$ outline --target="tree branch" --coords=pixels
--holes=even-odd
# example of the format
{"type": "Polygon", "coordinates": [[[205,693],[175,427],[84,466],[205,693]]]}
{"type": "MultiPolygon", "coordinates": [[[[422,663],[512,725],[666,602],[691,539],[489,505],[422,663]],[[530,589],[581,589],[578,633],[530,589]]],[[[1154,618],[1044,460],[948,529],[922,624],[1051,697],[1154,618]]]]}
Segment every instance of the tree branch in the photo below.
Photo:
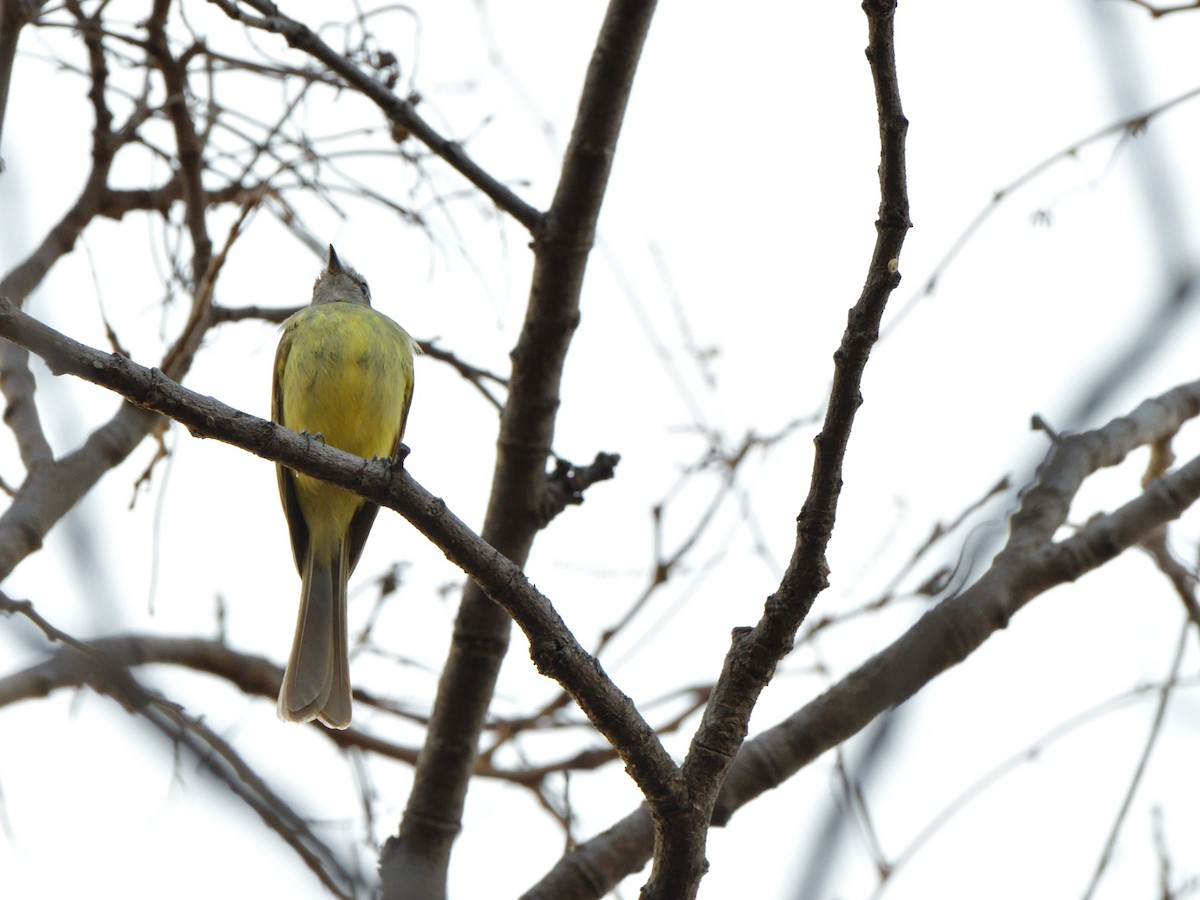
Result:
{"type": "Polygon", "coordinates": [[[1157,6],[1145,0],[1125,0],[1144,9],[1155,19],[1179,12],[1194,11],[1200,9],[1200,0],[1194,0],[1170,6],[1157,6]]]}
{"type": "Polygon", "coordinates": [[[185,425],[194,436],[218,439],[272,461],[339,486],[399,512],[436,545],[517,622],[529,639],[531,656],[538,670],[566,688],[595,726],[617,750],[630,773],[652,805],[668,804],[677,791],[678,770],[650,727],[603,671],[598,662],[578,644],[547,598],[532,586],[518,567],[468,529],[439,499],[426,492],[403,468],[384,461],[362,459],[297,434],[274,423],[240,412],[210,397],[199,395],[166,378],[161,372],[141,366],[118,354],[103,354],[70,339],[20,311],[9,301],[0,297],[0,336],[41,355],[55,374],[69,373],[117,392],[141,408],[169,416],[185,425]]]}
{"type": "MultiPolygon", "coordinates": [[[[731,767],[713,811],[712,823],[722,827],[739,808],[780,785],[828,750],[857,734],[879,715],[905,702],[939,675],[966,659],[1030,601],[1056,586],[1075,581],[1144,540],[1200,499],[1200,457],[1152,482],[1140,495],[1110,514],[1095,519],[1070,538],[1054,544],[1050,538],[1065,521],[1071,501],[1086,478],[1103,467],[1118,465],[1134,449],[1172,437],[1183,423],[1200,415],[1200,380],[1141,403],[1133,412],[1097,430],[1058,438],[1011,522],[1009,540],[990,568],[969,588],[928,611],[899,638],[797,712],[744,744],[731,767]],[[1038,523],[1039,541],[1030,540],[1031,523],[1038,523]]],[[[605,832],[578,846],[524,896],[529,900],[600,898],[625,877],[640,870],[653,853],[648,831],[651,815],[644,805],[605,832]]]]}
{"type": "MultiPolygon", "coordinates": [[[[11,78],[21,29],[35,20],[46,0],[0,0],[0,139],[3,135],[3,128],[6,117],[11,78]]],[[[5,167],[2,155],[0,155],[0,174],[3,174],[5,167]]],[[[0,140],[0,153],[4,147],[0,140]]]]}
{"type": "Polygon", "coordinates": [[[247,6],[259,12],[262,16],[254,16],[243,11],[237,0],[209,0],[219,7],[231,18],[248,26],[282,35],[290,46],[313,57],[374,103],[394,125],[398,125],[414,136],[484,193],[498,206],[532,232],[539,227],[543,215],[468,157],[460,144],[443,137],[416,112],[411,103],[398,97],[378,80],[355,65],[347,58],[330,47],[311,29],[281,13],[277,6],[268,0],[240,0],[247,6]]]}
{"type": "MultiPolygon", "coordinates": [[[[198,648],[212,649],[212,642],[151,638],[144,642],[127,638],[105,639],[94,642],[79,641],[49,622],[26,600],[13,600],[0,591],[0,612],[23,615],[51,641],[65,645],[61,651],[46,661],[0,680],[0,706],[46,695],[63,687],[85,685],[121,704],[129,712],[141,717],[176,746],[191,751],[201,767],[262,818],[263,822],[286,842],[332,893],[341,897],[357,896],[361,881],[313,832],[309,825],[250,767],[232,745],[201,721],[186,714],[180,707],[144,685],[129,671],[129,665],[153,661],[155,652],[180,651],[194,658],[198,648]]],[[[276,684],[282,678],[276,669],[276,684]]]]}
{"type": "Polygon", "coordinates": [[[643,900],[671,900],[694,897],[707,866],[705,855],[706,836],[721,786],[746,736],[749,719],[760,693],[773,676],[777,662],[790,652],[797,631],[819,593],[827,586],[828,565],[824,554],[832,534],[842,483],[842,465],[857,410],[862,404],[861,381],[887,301],[899,281],[896,262],[909,227],[904,142],[908,125],[901,106],[895,62],[893,26],[894,0],[867,0],[863,5],[869,24],[868,58],[875,86],[881,147],[879,172],[881,197],[876,242],[863,292],[850,313],[841,344],[834,356],[835,372],[824,426],[818,437],[809,492],[798,518],[796,548],[778,589],[766,602],[763,614],[755,628],[737,628],[720,676],[682,766],[689,799],[672,818],[655,822],[658,828],[653,870],[642,894],[643,900]]]}
{"type": "MultiPolygon", "coordinates": [[[[534,234],[535,265],[526,317],[512,360],[508,399],[502,412],[492,490],[482,532],[483,539],[518,565],[524,565],[538,529],[545,523],[546,461],[551,452],[564,361],[579,318],[580,293],[621,125],[655,4],[644,0],[612,0],[600,29],[584,83],[575,122],[552,205],[534,234]]],[[[458,830],[482,729],[509,640],[510,622],[474,582],[466,586],[455,625],[450,652],[442,672],[430,724],[399,834],[385,845],[381,858],[385,897],[430,900],[444,896],[451,849],[458,830]]],[[[647,802],[660,810],[679,803],[677,772],[665,772],[647,802]]]]}

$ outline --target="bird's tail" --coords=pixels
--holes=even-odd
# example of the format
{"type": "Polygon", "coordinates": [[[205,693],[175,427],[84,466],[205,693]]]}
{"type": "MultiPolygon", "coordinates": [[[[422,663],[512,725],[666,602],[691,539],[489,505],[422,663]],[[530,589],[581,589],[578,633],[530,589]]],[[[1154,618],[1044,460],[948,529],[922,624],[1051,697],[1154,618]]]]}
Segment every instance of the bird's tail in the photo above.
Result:
{"type": "Polygon", "coordinates": [[[346,542],[344,538],[330,554],[309,540],[302,579],[302,592],[296,631],[277,706],[277,714],[285,721],[306,722],[316,718],[332,729],[345,729],[351,722],[351,693],[347,649],[347,616],[346,591],[349,572],[346,542]]]}

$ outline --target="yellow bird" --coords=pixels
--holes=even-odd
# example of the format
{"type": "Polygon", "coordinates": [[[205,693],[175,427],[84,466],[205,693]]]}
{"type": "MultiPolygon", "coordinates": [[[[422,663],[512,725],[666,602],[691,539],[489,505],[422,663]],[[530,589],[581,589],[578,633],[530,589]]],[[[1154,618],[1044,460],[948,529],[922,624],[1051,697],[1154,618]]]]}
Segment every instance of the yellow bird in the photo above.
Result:
{"type": "MultiPolygon", "coordinates": [[[[359,457],[393,457],[401,444],[413,391],[415,341],[396,322],[371,307],[368,284],[355,270],[342,265],[331,245],[327,265],[315,282],[312,303],[285,321],[274,365],[271,417],[277,423],[359,457]]],[[[348,578],[358,562],[379,507],[357,495],[278,465],[278,483],[296,565],[303,581],[295,636],[278,701],[277,714],[285,721],[306,722],[315,718],[331,728],[347,728],[351,719],[346,600],[348,578]]]]}

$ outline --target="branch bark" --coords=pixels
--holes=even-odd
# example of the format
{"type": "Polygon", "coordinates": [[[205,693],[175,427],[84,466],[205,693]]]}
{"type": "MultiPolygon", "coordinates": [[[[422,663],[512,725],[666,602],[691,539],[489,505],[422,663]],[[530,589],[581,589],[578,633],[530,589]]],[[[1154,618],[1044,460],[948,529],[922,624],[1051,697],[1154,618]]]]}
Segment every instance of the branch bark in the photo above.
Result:
{"type": "Polygon", "coordinates": [[[611,682],[596,660],[579,645],[546,597],[533,587],[518,566],[476,535],[439,500],[414,481],[403,468],[386,461],[361,459],[186,389],[154,369],[145,368],[118,354],[100,354],[28,316],[7,300],[0,297],[0,336],[41,355],[55,374],[69,373],[120,393],[140,408],[172,417],[197,436],[214,438],[339,486],[399,512],[436,545],[521,627],[529,640],[531,657],[540,671],[564,687],[601,733],[607,736],[650,804],[658,809],[673,802],[679,793],[679,770],[628,697],[611,682]]]}
{"type": "MultiPolygon", "coordinates": [[[[1009,541],[990,567],[972,586],[928,611],[894,642],[783,721],[744,743],[733,763],[712,813],[712,824],[723,827],[737,810],[768,790],[778,787],[807,765],[862,730],[879,715],[904,703],[937,677],[969,657],[1030,601],[1057,586],[1075,581],[1145,540],[1200,499],[1200,457],[1154,480],[1141,494],[1110,514],[1096,518],[1071,537],[1057,543],[1051,539],[1066,520],[1071,501],[1087,478],[1101,468],[1118,465],[1133,449],[1171,438],[1185,422],[1200,416],[1200,380],[1141,403],[1135,410],[1098,430],[1057,438],[1012,520],[1009,541]]],[[[644,805],[601,834],[577,846],[524,895],[524,900],[597,899],[644,866],[653,854],[652,814],[644,805]]]]}
{"type": "Polygon", "coordinates": [[[210,0],[231,18],[248,26],[282,35],[290,46],[313,57],[378,106],[391,122],[413,135],[492,200],[498,207],[506,212],[532,232],[540,226],[542,214],[471,159],[459,143],[443,137],[418,114],[411,103],[399,97],[376,79],[329,46],[313,31],[301,23],[286,16],[269,0],[239,0],[260,14],[256,16],[243,11],[238,0],[210,0]]]}
{"type": "MultiPolygon", "coordinates": [[[[563,367],[570,341],[579,321],[579,297],[626,105],[655,4],[644,0],[612,0],[597,38],[555,197],[534,238],[535,266],[524,327],[512,355],[513,367],[497,445],[497,459],[482,537],[516,564],[523,565],[544,519],[538,512],[545,489],[545,465],[551,451],[563,367]]],[[[451,849],[457,833],[486,715],[508,643],[510,626],[507,614],[490,601],[480,582],[466,586],[454,630],[451,649],[441,677],[431,721],[399,833],[385,845],[381,859],[385,897],[431,900],[444,896],[451,849]]],[[[681,797],[677,771],[665,778],[646,799],[657,809],[675,808],[681,797]]],[[[555,652],[543,657],[541,664],[553,670],[555,652]]]]}
{"type": "Polygon", "coordinates": [[[825,422],[817,439],[809,492],[798,517],[796,547],[777,591],[767,599],[762,616],[754,628],[737,628],[719,678],[682,766],[688,799],[666,819],[656,818],[656,843],[653,868],[642,894],[643,900],[694,898],[707,867],[705,856],[706,837],[721,786],[747,734],[749,718],[762,691],[774,675],[776,664],[791,650],[795,635],[817,596],[827,585],[828,567],[825,554],[833,530],[842,483],[842,466],[857,410],[862,405],[861,381],[888,298],[899,282],[896,261],[910,226],[904,151],[907,122],[903,114],[896,73],[893,30],[894,0],[869,0],[863,4],[869,31],[867,54],[875,86],[880,137],[880,202],[876,241],[863,292],[850,312],[842,341],[834,356],[835,370],[825,422]]]}

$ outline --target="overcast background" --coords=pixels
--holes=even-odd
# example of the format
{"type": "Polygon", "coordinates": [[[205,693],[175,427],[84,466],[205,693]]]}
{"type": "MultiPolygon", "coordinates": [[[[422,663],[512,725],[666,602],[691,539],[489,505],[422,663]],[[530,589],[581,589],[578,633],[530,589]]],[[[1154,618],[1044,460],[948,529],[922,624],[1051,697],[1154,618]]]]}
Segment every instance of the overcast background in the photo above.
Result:
{"type": "MultiPolygon", "coordinates": [[[[938,265],[1001,188],[1099,129],[1199,87],[1200,12],[1153,19],[1129,2],[902,3],[895,19],[913,221],[883,339],[868,367],[831,554],[832,582],[813,615],[849,610],[877,597],[938,521],[950,521],[1006,474],[1027,481],[1048,440],[1028,427],[1035,412],[1056,428],[1094,427],[1198,373],[1195,292],[1163,315],[1174,279],[1198,269],[1200,98],[1157,116],[1137,141],[1111,135],[1054,164],[1004,200],[942,271],[938,265]],[[1146,330],[1161,337],[1113,390],[1097,389],[1146,330]]],[[[580,464],[602,450],[622,454],[617,474],[539,536],[527,571],[588,646],[646,584],[654,558],[651,509],[706,448],[697,427],[769,436],[821,411],[841,330],[866,274],[878,201],[875,110],[858,3],[663,3],[657,13],[622,134],[567,369],[554,448],[580,464]],[[691,348],[719,351],[702,367],[691,348]]],[[[875,828],[891,859],[978,779],[1033,746],[1041,750],[973,800],[894,876],[886,897],[1079,896],[1086,887],[1148,731],[1155,696],[1146,694],[1048,744],[1042,737],[1080,712],[1167,675],[1184,614],[1148,558],[1129,554],[1077,584],[1037,599],[1000,635],[905,706],[866,789],[875,828]]],[[[316,881],[260,823],[112,702],[83,690],[0,710],[0,863],[7,896],[322,896],[316,881]]],[[[212,636],[219,602],[231,646],[284,661],[299,593],[271,464],[173,426],[150,488],[134,488],[154,451],[147,443],[97,487],[3,586],[78,638],[130,631],[212,636]]],[[[427,118],[536,206],[548,205],[603,6],[597,3],[414,3],[375,20],[427,118]]],[[[347,197],[347,220],[313,207],[309,224],[370,280],[376,307],[470,362],[503,374],[524,313],[531,261],[524,234],[435,159],[410,193],[428,228],[405,228],[347,197]]],[[[752,624],[786,563],[808,478],[813,428],[801,427],[751,459],[689,564],[603,659],[608,672],[639,704],[716,675],[733,626],[752,624]]],[[[2,146],[0,266],[6,271],[30,253],[78,191],[88,154],[86,80],[56,68],[51,54],[79,52],[67,35],[27,30],[14,79],[2,146]]],[[[104,348],[103,309],[135,359],[152,365],[188,310],[161,308],[161,234],[125,223],[98,228],[33,296],[27,310],[81,341],[104,348]]],[[[350,768],[318,731],[279,724],[271,704],[194,673],[162,669],[148,679],[229,737],[339,846],[359,844],[367,866],[375,851],[354,826],[360,803],[350,768]]],[[[352,583],[352,630],[372,612],[370,581],[399,559],[411,564],[379,627],[405,665],[356,657],[354,681],[386,678],[407,708],[429,711],[463,576],[397,515],[383,512],[352,583]]],[[[1200,805],[1195,802],[1200,723],[1194,634],[1165,729],[1099,897],[1152,896],[1158,883],[1155,808],[1179,878],[1200,877],[1200,805]]],[[[830,754],[711,833],[703,897],[793,898],[838,791],[830,754]]],[[[411,474],[474,528],[482,521],[494,456],[495,414],[454,372],[423,358],[408,429],[411,474]]],[[[522,789],[476,780],[451,874],[453,897],[516,896],[562,853],[562,833],[522,789]]],[[[926,608],[910,598],[833,630],[791,656],[755,711],[751,732],[771,726],[895,637],[926,608]]],[[[304,304],[322,262],[262,214],[231,256],[217,299],[228,306],[304,304]]],[[[277,328],[249,321],[216,330],[184,383],[265,417],[277,328]]],[[[113,395],[39,369],[39,390],[55,450],[67,453],[117,407],[113,395]]],[[[570,782],[580,837],[600,832],[638,803],[637,791],[615,764],[570,782]]],[[[878,880],[864,840],[849,833],[817,897],[867,898],[878,880]]],[[[557,691],[535,673],[516,634],[493,711],[528,711],[557,691]]],[[[1145,453],[1087,487],[1071,517],[1078,522],[1135,494],[1145,453]]],[[[407,796],[410,768],[372,763],[377,841],[391,833],[407,796]]],[[[717,488],[712,477],[694,479],[665,506],[664,543],[682,541],[717,488]]],[[[42,659],[46,647],[24,620],[0,620],[0,677],[42,659]]],[[[381,121],[365,102],[348,95],[305,107],[315,129],[327,134],[381,121]]],[[[966,543],[966,559],[985,562],[1002,533],[1011,492],[983,508],[966,543]]],[[[415,744],[421,732],[357,708],[355,723],[415,744]]],[[[909,591],[963,548],[965,530],[904,582],[909,591]]],[[[214,6],[189,5],[197,31],[236,35],[214,6]]],[[[523,746],[534,762],[582,743],[578,732],[523,746]]],[[[7,433],[0,442],[0,475],[19,483],[21,465],[7,433]]],[[[1185,517],[1172,546],[1192,562],[1196,522],[1185,517]]],[[[283,41],[258,33],[255,44],[284,57],[283,41]]],[[[694,723],[665,743],[682,757],[694,723]]],[[[1200,443],[1186,428],[1176,449],[1185,459],[1200,443]]],[[[263,92],[264,118],[278,115],[279,98],[263,92]]],[[[853,762],[873,733],[847,746],[853,762]]]]}

